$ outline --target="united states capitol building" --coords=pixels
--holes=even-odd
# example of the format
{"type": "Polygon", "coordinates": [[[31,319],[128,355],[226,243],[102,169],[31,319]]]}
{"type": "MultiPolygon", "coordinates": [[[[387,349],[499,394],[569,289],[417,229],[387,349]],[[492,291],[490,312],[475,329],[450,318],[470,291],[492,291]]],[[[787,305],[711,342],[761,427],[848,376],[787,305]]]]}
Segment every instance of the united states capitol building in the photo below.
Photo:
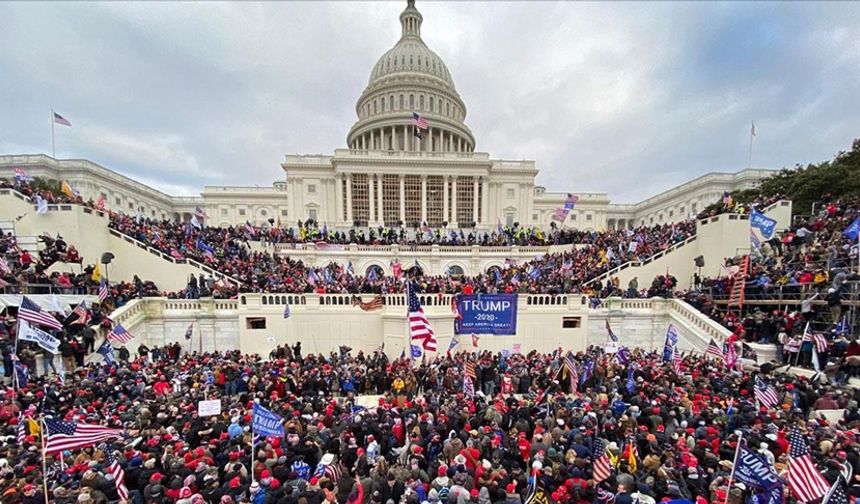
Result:
{"type": "Polygon", "coordinates": [[[466,122],[467,108],[444,61],[420,38],[424,19],[411,0],[400,16],[401,36],[394,46],[382,55],[371,71],[367,86],[356,102],[357,121],[347,131],[345,148],[336,148],[331,155],[287,154],[281,165],[284,174],[271,187],[205,186],[198,197],[179,197],[166,194],[87,159],[54,159],[45,155],[0,155],[0,176],[11,177],[18,167],[34,176],[67,181],[86,198],[96,200],[102,195],[110,209],[162,219],[189,220],[197,206],[206,209],[208,225],[263,224],[276,221],[288,226],[307,218],[334,228],[358,226],[415,226],[425,223],[433,227],[490,229],[499,223],[549,227],[555,210],[564,204],[570,192],[579,198],[563,227],[600,230],[676,222],[690,217],[720,197],[724,192],[747,188],[773,172],[749,168],[735,173],[712,172],[634,204],[612,204],[608,193],[578,192],[574,186],[553,193],[535,183],[539,171],[535,161],[494,159],[490,153],[478,151],[477,142],[466,122]],[[427,122],[426,129],[416,128],[413,113],[427,122]]]}

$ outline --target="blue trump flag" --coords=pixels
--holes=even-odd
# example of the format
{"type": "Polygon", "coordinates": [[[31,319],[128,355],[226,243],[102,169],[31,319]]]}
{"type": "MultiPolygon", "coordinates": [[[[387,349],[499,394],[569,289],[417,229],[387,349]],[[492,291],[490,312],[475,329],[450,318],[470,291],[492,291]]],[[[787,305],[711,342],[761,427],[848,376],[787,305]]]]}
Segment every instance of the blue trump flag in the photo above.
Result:
{"type": "Polygon", "coordinates": [[[206,254],[210,255],[214,255],[215,251],[215,249],[211,246],[207,244],[202,240],[198,238],[197,242],[196,243],[196,248],[202,251],[206,254]]]}
{"type": "Polygon", "coordinates": [[[753,209],[750,216],[750,225],[755,228],[759,229],[766,240],[771,238],[773,235],[777,221],[754,209],[753,209]]]}
{"type": "Polygon", "coordinates": [[[860,237],[860,215],[843,231],[843,235],[849,238],[854,241],[858,241],[858,237],[860,237]]]}
{"type": "Polygon", "coordinates": [[[114,350],[112,346],[108,340],[105,340],[99,347],[96,352],[103,356],[105,363],[113,366],[116,362],[114,354],[114,350]]]}
{"type": "Polygon", "coordinates": [[[738,445],[738,451],[736,457],[737,461],[734,470],[735,478],[750,487],[759,504],[782,504],[782,481],[774,469],[765,458],[748,448],[744,443],[738,445]]]}
{"type": "Polygon", "coordinates": [[[664,346],[663,354],[662,359],[663,362],[672,362],[674,357],[674,352],[676,344],[677,345],[679,337],[677,331],[674,326],[670,324],[667,330],[666,339],[664,346]]]}
{"type": "Polygon", "coordinates": [[[410,345],[411,347],[411,358],[416,359],[414,358],[418,358],[422,356],[422,350],[420,346],[416,345],[410,345]]]}
{"type": "Polygon", "coordinates": [[[285,436],[283,423],[283,418],[255,402],[253,406],[252,424],[252,428],[255,434],[267,437],[279,437],[283,438],[285,436]]]}

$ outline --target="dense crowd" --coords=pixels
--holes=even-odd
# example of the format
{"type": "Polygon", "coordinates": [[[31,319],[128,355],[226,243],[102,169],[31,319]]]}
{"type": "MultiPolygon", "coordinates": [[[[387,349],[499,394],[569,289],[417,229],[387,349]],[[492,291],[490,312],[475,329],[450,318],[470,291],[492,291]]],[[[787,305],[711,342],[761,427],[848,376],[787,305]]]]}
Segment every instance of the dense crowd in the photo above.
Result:
{"type": "MultiPolygon", "coordinates": [[[[0,390],[0,418],[7,432],[0,453],[0,485],[4,502],[42,503],[45,478],[51,502],[110,503],[121,501],[107,455],[123,468],[129,503],[250,503],[258,504],[363,503],[521,504],[534,486],[540,486],[555,503],[617,504],[685,499],[702,503],[742,503],[758,491],[729,480],[739,437],[782,477],[786,477],[790,429],[799,428],[828,484],[859,464],[857,391],[836,389],[789,375],[727,370],[722,362],[687,354],[678,368],[660,362],[659,354],[634,351],[625,365],[593,348],[574,356],[580,379],[571,383],[560,354],[460,353],[418,363],[406,358],[391,360],[380,352],[304,355],[299,346],[277,348],[268,359],[236,353],[191,354],[140,348],[142,355],[108,366],[98,363],[76,368],[65,380],[33,377],[24,388],[0,390]],[[38,421],[42,415],[124,429],[123,437],[103,445],[48,454],[43,472],[38,421]],[[256,402],[283,418],[284,437],[262,437],[252,442],[252,407],[256,402]],[[753,393],[756,374],[774,386],[779,399],[771,408],[758,405],[753,393]],[[197,412],[198,400],[220,398],[221,414],[202,417],[197,412]],[[847,408],[845,418],[827,421],[813,410],[847,408]],[[474,394],[463,382],[466,359],[475,364],[474,394]],[[610,467],[608,475],[598,475],[593,463],[605,455],[610,467]],[[355,399],[366,394],[382,394],[377,403],[360,405],[355,399]]],[[[860,496],[857,476],[849,477],[848,496],[860,496]]]]}

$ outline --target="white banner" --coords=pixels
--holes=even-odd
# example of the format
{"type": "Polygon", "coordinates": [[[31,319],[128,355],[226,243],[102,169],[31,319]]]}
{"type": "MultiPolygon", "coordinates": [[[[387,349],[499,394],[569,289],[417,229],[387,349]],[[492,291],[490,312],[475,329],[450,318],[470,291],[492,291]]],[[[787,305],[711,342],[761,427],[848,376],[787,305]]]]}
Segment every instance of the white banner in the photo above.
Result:
{"type": "Polygon", "coordinates": [[[19,321],[20,327],[19,336],[22,341],[27,341],[34,342],[44,349],[54,354],[57,354],[60,341],[52,336],[48,333],[37,328],[31,326],[25,321],[19,321]]]}
{"type": "Polygon", "coordinates": [[[198,416],[202,417],[207,416],[211,416],[220,415],[221,411],[221,399],[215,399],[213,400],[209,400],[199,401],[198,406],[198,416]]]}
{"type": "Polygon", "coordinates": [[[604,352],[608,354],[613,354],[617,352],[618,350],[618,346],[617,342],[609,341],[611,342],[606,342],[604,345],[604,352]]]}

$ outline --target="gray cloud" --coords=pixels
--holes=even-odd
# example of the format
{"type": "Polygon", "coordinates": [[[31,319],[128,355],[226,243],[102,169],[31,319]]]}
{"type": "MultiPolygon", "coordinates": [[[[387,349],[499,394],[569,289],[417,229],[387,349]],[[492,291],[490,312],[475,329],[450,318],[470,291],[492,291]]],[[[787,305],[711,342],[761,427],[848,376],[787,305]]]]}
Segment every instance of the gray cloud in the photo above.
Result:
{"type": "MultiPolygon", "coordinates": [[[[827,159],[859,135],[856,119],[860,110],[860,5],[852,3],[472,3],[419,1],[425,41],[445,60],[469,109],[468,120],[480,149],[496,157],[536,159],[541,172],[537,181],[551,190],[607,191],[614,201],[635,201],[707,171],[742,169],[747,163],[749,121],[756,120],[755,166],[773,168],[827,159]]],[[[345,144],[345,135],[355,118],[354,106],[376,59],[398,40],[401,3],[297,2],[289,3],[0,3],[0,46],[0,153],[50,152],[49,110],[52,106],[74,122],[73,129],[57,129],[58,157],[85,157],[172,192],[195,193],[206,184],[267,184],[284,176],[279,166],[286,152],[327,153],[345,144]]]]}

